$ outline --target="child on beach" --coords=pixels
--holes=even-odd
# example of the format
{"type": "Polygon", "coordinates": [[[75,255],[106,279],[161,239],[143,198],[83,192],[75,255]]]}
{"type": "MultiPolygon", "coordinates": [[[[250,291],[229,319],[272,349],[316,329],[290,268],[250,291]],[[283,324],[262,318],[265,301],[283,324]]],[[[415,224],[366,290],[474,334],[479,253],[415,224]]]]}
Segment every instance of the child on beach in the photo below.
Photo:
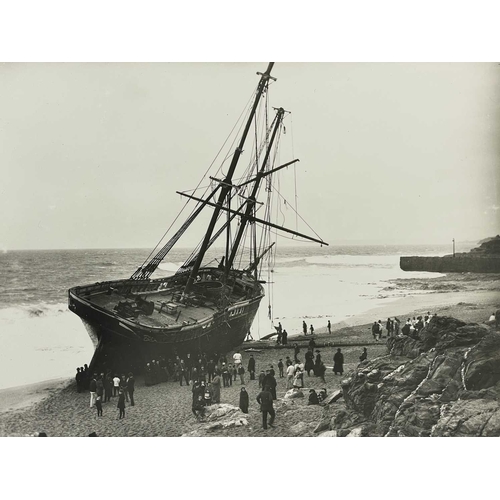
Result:
{"type": "Polygon", "coordinates": [[[120,411],[119,416],[120,420],[121,418],[125,418],[125,395],[123,390],[121,388],[119,391],[119,395],[117,407],[118,407],[120,411]]]}
{"type": "Polygon", "coordinates": [[[120,379],[116,374],[113,379],[113,396],[117,396],[119,391],[120,379]]]}
{"type": "Polygon", "coordinates": [[[101,416],[103,415],[102,404],[101,396],[97,396],[96,399],[96,403],[95,403],[97,411],[97,416],[101,416]]]}
{"type": "Polygon", "coordinates": [[[279,373],[279,377],[282,378],[283,378],[284,374],[284,365],[282,361],[282,359],[279,359],[278,365],[279,373]]]}

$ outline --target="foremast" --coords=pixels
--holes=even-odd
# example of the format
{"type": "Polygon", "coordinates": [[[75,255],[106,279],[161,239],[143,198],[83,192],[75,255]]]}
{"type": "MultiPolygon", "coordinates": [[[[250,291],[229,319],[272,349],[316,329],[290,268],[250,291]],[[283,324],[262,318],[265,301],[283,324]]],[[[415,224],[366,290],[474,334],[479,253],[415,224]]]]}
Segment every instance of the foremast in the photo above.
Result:
{"type": "Polygon", "coordinates": [[[233,156],[231,163],[224,181],[220,185],[220,191],[218,201],[214,206],[214,211],[196,259],[194,263],[187,281],[181,300],[189,293],[196,277],[210,242],[212,234],[222,208],[224,201],[232,187],[232,178],[242,152],[252,122],[255,116],[259,102],[263,94],[267,91],[269,80],[271,79],[276,80],[270,74],[275,63],[271,62],[264,73],[257,73],[262,75],[258,85],[254,102],[245,126],[242,136],[233,156]]]}

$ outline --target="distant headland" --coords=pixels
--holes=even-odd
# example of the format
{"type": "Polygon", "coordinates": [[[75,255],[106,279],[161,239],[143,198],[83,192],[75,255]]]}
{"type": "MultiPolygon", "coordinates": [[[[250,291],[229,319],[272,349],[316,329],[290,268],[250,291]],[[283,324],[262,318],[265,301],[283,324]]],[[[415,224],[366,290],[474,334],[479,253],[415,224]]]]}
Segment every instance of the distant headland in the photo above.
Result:
{"type": "Polygon", "coordinates": [[[400,258],[400,268],[405,271],[449,272],[497,273],[500,273],[500,235],[499,235],[479,241],[480,245],[469,252],[465,253],[457,253],[440,257],[405,256],[400,258]]]}

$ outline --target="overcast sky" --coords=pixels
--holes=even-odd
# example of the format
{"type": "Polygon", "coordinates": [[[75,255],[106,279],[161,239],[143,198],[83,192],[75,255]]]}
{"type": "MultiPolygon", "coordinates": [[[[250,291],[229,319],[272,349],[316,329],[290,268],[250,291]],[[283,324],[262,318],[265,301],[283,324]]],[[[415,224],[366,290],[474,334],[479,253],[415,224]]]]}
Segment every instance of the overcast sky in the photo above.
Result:
{"type": "MultiPolygon", "coordinates": [[[[172,63],[168,64],[94,63],[11,64],[0,65],[0,249],[153,247],[185,202],[174,192],[194,187],[226,138],[259,81],[256,72],[265,70],[267,63],[172,63]]],[[[499,165],[500,67],[497,63],[379,63],[276,63],[273,73],[277,80],[270,89],[270,104],[292,111],[287,123],[287,137],[300,164],[297,168],[299,212],[328,243],[444,243],[479,239],[500,233],[499,165]]],[[[196,244],[201,234],[182,240],[181,247],[196,244]]],[[[282,163],[293,158],[281,156],[282,163]]]]}

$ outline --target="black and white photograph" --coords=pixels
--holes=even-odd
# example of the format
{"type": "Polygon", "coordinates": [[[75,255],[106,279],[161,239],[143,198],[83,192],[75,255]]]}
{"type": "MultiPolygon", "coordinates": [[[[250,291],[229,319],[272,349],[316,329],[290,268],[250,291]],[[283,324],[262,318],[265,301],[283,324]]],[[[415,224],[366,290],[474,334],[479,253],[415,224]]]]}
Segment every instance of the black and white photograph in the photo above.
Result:
{"type": "Polygon", "coordinates": [[[487,460],[500,433],[500,67],[495,19],[487,3],[395,2],[311,3],[300,10],[290,4],[213,2],[185,4],[90,2],[83,7],[62,2],[28,3],[3,9],[0,51],[0,401],[1,469],[7,474],[6,496],[42,495],[50,484],[51,497],[82,498],[90,495],[239,497],[322,494],[331,483],[333,496],[387,497],[389,489],[398,495],[408,491],[486,496],[495,461],[487,460]]]}

